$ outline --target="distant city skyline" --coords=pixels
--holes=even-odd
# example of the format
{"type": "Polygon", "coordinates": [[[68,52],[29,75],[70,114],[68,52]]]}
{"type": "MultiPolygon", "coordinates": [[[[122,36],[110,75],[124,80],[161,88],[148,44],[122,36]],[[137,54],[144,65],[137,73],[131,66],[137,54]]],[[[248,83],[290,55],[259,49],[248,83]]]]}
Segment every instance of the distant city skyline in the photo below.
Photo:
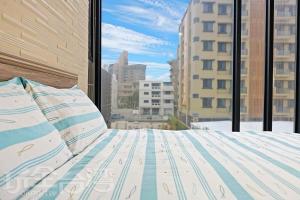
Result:
{"type": "Polygon", "coordinates": [[[129,53],[129,64],[142,64],[147,65],[146,76],[146,80],[156,80],[169,81],[170,69],[169,61],[176,58],[176,52],[178,44],[178,29],[181,18],[183,15],[190,0],[172,0],[172,3],[161,0],[134,0],[130,1],[122,0],[102,0],[102,54],[101,56],[102,64],[112,64],[116,62],[122,51],[127,50],[129,53]]]}

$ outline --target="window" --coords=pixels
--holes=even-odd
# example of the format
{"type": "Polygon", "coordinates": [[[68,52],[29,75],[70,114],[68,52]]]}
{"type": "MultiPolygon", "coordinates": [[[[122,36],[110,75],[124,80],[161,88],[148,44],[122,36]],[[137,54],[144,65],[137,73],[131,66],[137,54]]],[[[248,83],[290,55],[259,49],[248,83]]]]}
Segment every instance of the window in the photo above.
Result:
{"type": "Polygon", "coordinates": [[[227,27],[228,25],[223,23],[219,23],[221,24],[218,24],[218,33],[221,34],[227,34],[227,27]]]}
{"type": "Polygon", "coordinates": [[[214,80],[210,79],[203,79],[203,89],[212,89],[212,81],[214,80]]]}
{"type": "Polygon", "coordinates": [[[199,37],[198,36],[194,36],[196,37],[193,37],[193,42],[198,42],[199,41],[199,37]]]}
{"type": "Polygon", "coordinates": [[[193,75],[193,79],[195,80],[199,79],[199,75],[193,75]]]}
{"type": "Polygon", "coordinates": [[[215,3],[211,2],[203,2],[203,13],[213,13],[213,4],[215,3]]]}
{"type": "Polygon", "coordinates": [[[218,42],[218,52],[224,52],[224,54],[227,50],[226,46],[226,42],[218,42]]]}
{"type": "Polygon", "coordinates": [[[213,28],[214,22],[208,21],[204,21],[203,24],[203,32],[213,32],[213,28]]]}
{"type": "Polygon", "coordinates": [[[218,71],[226,71],[226,61],[218,61],[218,71]]]}
{"type": "Polygon", "coordinates": [[[227,9],[228,5],[226,4],[219,4],[218,7],[218,14],[221,15],[228,15],[228,13],[227,9]]]}
{"type": "Polygon", "coordinates": [[[203,51],[213,51],[213,41],[203,41],[203,51]]]}
{"type": "Polygon", "coordinates": [[[212,70],[213,60],[203,60],[203,70],[212,70]]]}
{"type": "Polygon", "coordinates": [[[289,81],[288,82],[288,88],[291,90],[295,90],[295,81],[293,80],[289,81]]]}
{"type": "Polygon", "coordinates": [[[226,80],[218,80],[218,89],[226,89],[226,80]]]}
{"type": "Polygon", "coordinates": [[[226,108],[226,99],[219,98],[218,100],[217,98],[217,108],[226,108]]]}
{"type": "MultiPolygon", "coordinates": [[[[232,116],[230,108],[231,93],[230,86],[232,75],[231,65],[232,61],[231,51],[233,19],[232,12],[233,0],[175,0],[159,0],[169,6],[158,6],[147,1],[139,1],[133,6],[139,9],[155,12],[164,17],[152,17],[144,13],[129,12],[124,8],[132,8],[132,1],[108,1],[102,1],[101,35],[102,39],[101,48],[101,63],[115,79],[112,83],[112,91],[105,93],[105,97],[111,95],[115,97],[111,102],[111,113],[121,119],[114,119],[110,128],[126,129],[130,127],[139,128],[170,128],[170,118],[176,118],[191,128],[191,123],[200,124],[207,121],[230,121],[232,116]],[[218,42],[223,42],[220,49],[227,53],[219,53],[218,42]],[[217,112],[217,107],[222,108],[217,112]]],[[[109,85],[102,80],[101,87],[106,89],[109,85]]],[[[231,125],[225,127],[227,132],[231,130],[231,125]]],[[[251,23],[249,19],[242,21],[247,24],[251,23]]],[[[219,130],[224,128],[220,122],[219,130]]]]}
{"type": "Polygon", "coordinates": [[[193,98],[199,98],[199,94],[193,94],[193,98]]]}
{"type": "Polygon", "coordinates": [[[169,104],[171,103],[171,100],[169,99],[165,100],[164,99],[164,103],[169,104]]]}
{"type": "Polygon", "coordinates": [[[202,107],[205,108],[212,108],[212,98],[210,97],[207,98],[206,96],[206,98],[202,98],[202,107]]]}
{"type": "Polygon", "coordinates": [[[199,56],[193,56],[193,61],[198,61],[199,60],[199,56]]]}

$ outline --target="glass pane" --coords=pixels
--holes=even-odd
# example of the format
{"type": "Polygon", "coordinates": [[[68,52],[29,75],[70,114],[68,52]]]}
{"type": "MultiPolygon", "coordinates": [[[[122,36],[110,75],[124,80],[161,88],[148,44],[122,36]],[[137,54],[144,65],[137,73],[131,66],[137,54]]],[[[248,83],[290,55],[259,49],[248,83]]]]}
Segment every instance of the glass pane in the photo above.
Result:
{"type": "Polygon", "coordinates": [[[274,31],[274,77],[273,110],[273,131],[280,131],[293,132],[293,125],[295,105],[295,57],[296,15],[296,0],[289,0],[283,1],[279,0],[275,0],[275,10],[274,14],[275,18],[274,31]]]}
{"type": "Polygon", "coordinates": [[[174,95],[178,97],[178,102],[177,115],[180,120],[194,128],[202,129],[225,130],[231,131],[231,127],[232,71],[232,53],[233,7],[233,1],[229,0],[224,0],[206,1],[203,0],[199,1],[192,1],[182,19],[179,27],[180,35],[180,41],[178,51],[178,62],[179,66],[177,79],[178,93],[174,95]]]}
{"type": "MultiPolygon", "coordinates": [[[[103,65],[102,69],[108,73],[102,73],[102,76],[108,76],[108,78],[102,77],[102,81],[101,88],[103,92],[102,111],[107,119],[110,123],[112,128],[126,129],[143,128],[149,128],[172,129],[187,128],[184,124],[176,118],[174,110],[177,99],[174,98],[175,90],[170,78],[171,73],[178,69],[177,49],[179,44],[179,35],[178,31],[180,23],[190,2],[189,0],[155,1],[102,0],[102,53],[101,57],[103,65]]],[[[195,18],[193,23],[200,23],[199,19],[195,18]]],[[[206,26],[209,32],[211,25],[209,22],[206,26]]],[[[200,60],[196,56],[195,54],[194,60],[200,60]]]]}
{"type": "Polygon", "coordinates": [[[241,61],[241,108],[240,106],[241,114],[241,131],[252,130],[262,130],[263,112],[264,84],[264,64],[265,53],[264,55],[265,47],[265,0],[242,0],[242,26],[241,61]]]}
{"type": "Polygon", "coordinates": [[[133,128],[152,128],[179,129],[191,127],[206,129],[231,130],[232,58],[233,0],[191,0],[151,1],[104,0],[102,8],[102,59],[103,67],[111,77],[111,84],[102,82],[102,87],[108,87],[111,92],[111,127],[128,129],[133,128]]]}

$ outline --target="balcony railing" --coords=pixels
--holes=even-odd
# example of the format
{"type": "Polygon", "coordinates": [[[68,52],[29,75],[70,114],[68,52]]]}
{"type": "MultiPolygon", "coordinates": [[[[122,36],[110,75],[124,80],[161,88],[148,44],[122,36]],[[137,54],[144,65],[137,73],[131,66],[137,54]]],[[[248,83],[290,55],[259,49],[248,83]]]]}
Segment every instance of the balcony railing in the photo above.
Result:
{"type": "Polygon", "coordinates": [[[290,92],[291,91],[287,88],[282,88],[276,87],[275,91],[276,91],[277,94],[286,94],[290,92]]]}

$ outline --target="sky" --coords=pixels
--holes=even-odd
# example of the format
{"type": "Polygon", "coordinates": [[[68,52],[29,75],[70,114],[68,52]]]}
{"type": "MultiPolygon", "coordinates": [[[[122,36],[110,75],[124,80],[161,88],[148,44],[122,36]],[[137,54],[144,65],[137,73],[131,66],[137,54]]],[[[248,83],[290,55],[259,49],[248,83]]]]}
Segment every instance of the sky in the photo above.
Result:
{"type": "Polygon", "coordinates": [[[189,0],[102,0],[102,20],[101,24],[102,28],[102,64],[112,64],[116,62],[120,54],[123,50],[127,50],[129,53],[129,63],[132,64],[138,63],[147,65],[146,74],[146,80],[156,80],[169,81],[169,71],[170,67],[167,62],[176,58],[176,52],[179,40],[178,29],[181,20],[187,7],[189,0]]]}

